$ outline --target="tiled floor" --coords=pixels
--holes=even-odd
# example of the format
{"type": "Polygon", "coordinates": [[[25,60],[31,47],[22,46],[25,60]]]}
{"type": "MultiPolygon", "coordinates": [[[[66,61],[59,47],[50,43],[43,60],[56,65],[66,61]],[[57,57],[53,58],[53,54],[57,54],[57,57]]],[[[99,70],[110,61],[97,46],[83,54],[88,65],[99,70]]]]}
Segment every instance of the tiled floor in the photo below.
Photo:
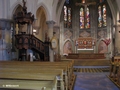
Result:
{"type": "Polygon", "coordinates": [[[98,68],[92,67],[87,67],[83,68],[74,68],[74,72],[85,72],[92,73],[105,72],[109,72],[110,68],[108,67],[96,67],[98,68]]]}
{"type": "Polygon", "coordinates": [[[74,90],[120,90],[120,88],[119,88],[107,77],[109,74],[109,67],[104,67],[98,66],[100,67],[73,67],[75,68],[74,71],[76,72],[73,72],[77,75],[76,78],[75,84],[74,86],[74,90]]]}

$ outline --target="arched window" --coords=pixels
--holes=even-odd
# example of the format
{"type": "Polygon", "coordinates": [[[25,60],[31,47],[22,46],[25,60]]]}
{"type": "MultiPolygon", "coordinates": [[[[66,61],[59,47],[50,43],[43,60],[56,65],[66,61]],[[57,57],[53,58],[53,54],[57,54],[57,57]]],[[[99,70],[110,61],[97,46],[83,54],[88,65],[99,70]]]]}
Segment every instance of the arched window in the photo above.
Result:
{"type": "Polygon", "coordinates": [[[66,1],[64,5],[64,28],[72,28],[72,22],[71,9],[70,2],[71,1],[67,0],[66,1]]]}
{"type": "Polygon", "coordinates": [[[84,8],[82,6],[80,9],[80,29],[83,29],[84,27],[85,20],[84,19],[84,8]]]}
{"type": "Polygon", "coordinates": [[[85,28],[90,28],[90,12],[88,7],[87,8],[86,13],[86,17],[85,20],[86,18],[85,28]]]}
{"type": "Polygon", "coordinates": [[[106,17],[107,17],[106,13],[107,9],[106,11],[106,5],[104,0],[100,0],[99,2],[98,9],[98,27],[103,27],[107,26],[107,22],[105,21],[107,21],[106,17]]]}
{"type": "MultiPolygon", "coordinates": [[[[80,18],[79,16],[80,20],[80,29],[85,29],[83,28],[88,29],[90,28],[90,10],[88,6],[87,5],[83,7],[82,5],[80,8],[80,18]]],[[[85,0],[82,0],[82,3],[85,3],[85,0]]]]}

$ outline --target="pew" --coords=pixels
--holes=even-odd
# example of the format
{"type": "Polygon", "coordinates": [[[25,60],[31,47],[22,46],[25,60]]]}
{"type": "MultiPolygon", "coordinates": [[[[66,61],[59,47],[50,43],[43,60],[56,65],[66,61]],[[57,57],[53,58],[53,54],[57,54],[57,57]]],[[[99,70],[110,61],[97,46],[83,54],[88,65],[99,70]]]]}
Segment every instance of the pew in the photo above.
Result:
{"type": "Polygon", "coordinates": [[[5,67],[10,66],[11,63],[13,65],[10,67],[14,67],[12,68],[17,67],[18,67],[17,64],[17,63],[20,64],[20,63],[23,65],[19,66],[25,68],[23,67],[27,66],[28,69],[31,65],[35,65],[33,66],[37,68],[38,65],[40,68],[40,65],[42,69],[43,66],[51,68],[49,67],[57,67],[55,68],[59,67],[57,68],[62,67],[67,67],[67,71],[65,72],[64,70],[64,74],[65,73],[69,75],[70,78],[70,76],[73,72],[73,61],[69,62],[63,62],[65,63],[61,62],[36,62],[38,63],[34,62],[11,62],[13,63],[9,62],[4,62],[5,61],[1,62],[0,61],[0,65],[3,65],[5,67]],[[27,65],[28,63],[29,65],[28,67],[27,65]],[[5,63],[5,65],[3,64],[5,63]],[[7,66],[7,64],[8,64],[8,65],[7,66]],[[72,68],[71,69],[71,67],[72,67],[72,68]]]}
{"type": "MultiPolygon", "coordinates": [[[[72,68],[74,61],[68,62],[69,61],[65,62],[67,61],[61,62],[53,62],[55,63],[51,62],[24,62],[12,61],[4,62],[6,61],[1,61],[0,64],[1,68],[0,66],[0,70],[2,70],[5,72],[3,73],[8,72],[14,72],[16,73],[15,69],[19,69],[18,70],[17,72],[21,72],[19,73],[26,72],[26,70],[28,74],[28,72],[30,73],[34,73],[33,69],[34,71],[36,68],[40,68],[35,71],[35,72],[39,73],[38,72],[44,73],[44,74],[40,74],[43,75],[45,75],[45,73],[45,70],[47,74],[48,72],[50,76],[50,71],[51,73],[55,73],[52,71],[55,71],[57,69],[61,69],[63,70],[62,75],[63,76],[59,76],[64,80],[65,85],[64,83],[65,90],[71,90],[67,88],[69,88],[69,85],[67,84],[71,83],[68,81],[72,79],[69,78],[74,75],[71,73],[73,73],[72,68]],[[70,73],[70,77],[69,75],[70,73]]],[[[45,80],[45,78],[42,79],[45,80]]],[[[38,78],[33,78],[36,79],[38,78]]],[[[23,78],[22,76],[21,78],[23,78]]]]}
{"type": "MultiPolygon", "coordinates": [[[[11,68],[13,72],[15,70],[17,69],[18,70],[19,69],[19,71],[24,71],[27,70],[27,71],[31,71],[32,70],[32,72],[34,72],[33,70],[37,68],[41,68],[38,70],[37,71],[41,72],[41,69],[43,70],[43,73],[45,73],[45,72],[55,72],[56,69],[63,69],[65,71],[63,72],[63,79],[65,83],[67,85],[67,84],[69,81],[68,81],[68,78],[69,77],[67,73],[67,68],[64,66],[59,67],[59,66],[47,66],[47,67],[44,67],[44,66],[36,66],[31,68],[30,66],[27,67],[27,66],[23,66],[22,67],[20,66],[20,67],[18,67],[13,65],[13,66],[12,66],[10,68],[7,66],[7,67],[3,67],[8,70],[7,71],[10,71],[11,68]],[[21,69],[21,70],[20,69],[21,69]]],[[[3,71],[3,68],[0,69],[1,71],[3,71]]]]}
{"type": "MultiPolygon", "coordinates": [[[[0,79],[11,80],[13,84],[14,82],[14,80],[22,80],[26,81],[27,80],[32,82],[29,83],[34,83],[32,81],[39,81],[41,84],[42,82],[41,81],[49,81],[45,83],[47,83],[51,81],[53,82],[51,83],[56,83],[54,85],[54,89],[56,86],[57,90],[60,90],[58,88],[65,90],[64,89],[64,87],[62,79],[64,79],[62,77],[63,71],[59,69],[60,70],[55,70],[53,73],[52,70],[48,72],[47,70],[45,71],[44,69],[42,72],[42,70],[38,72],[39,71],[27,70],[27,69],[22,71],[21,69],[20,71],[18,67],[15,71],[15,68],[14,70],[10,69],[5,70],[7,69],[2,69],[1,73],[0,74],[0,79]]],[[[6,84],[4,84],[2,85],[7,85],[7,84],[9,82],[7,81],[6,80],[7,83],[6,84]]],[[[43,87],[42,85],[41,89],[43,87]]],[[[46,87],[48,86],[43,86],[46,87]]]]}
{"type": "Polygon", "coordinates": [[[32,81],[28,80],[14,80],[4,79],[0,79],[0,90],[7,90],[5,89],[10,90],[8,89],[13,90],[23,90],[21,89],[28,90],[54,90],[52,89],[58,90],[55,85],[53,81],[37,81],[33,80],[35,81],[31,80],[32,81]]]}

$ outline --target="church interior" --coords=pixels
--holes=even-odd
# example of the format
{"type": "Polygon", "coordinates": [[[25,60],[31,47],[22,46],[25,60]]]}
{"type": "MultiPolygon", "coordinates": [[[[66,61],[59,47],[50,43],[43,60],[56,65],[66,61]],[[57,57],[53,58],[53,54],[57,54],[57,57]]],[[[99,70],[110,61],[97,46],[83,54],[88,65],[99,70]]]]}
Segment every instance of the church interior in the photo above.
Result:
{"type": "Polygon", "coordinates": [[[120,90],[120,5],[119,7],[120,1],[118,0],[0,0],[0,90],[120,90]]]}

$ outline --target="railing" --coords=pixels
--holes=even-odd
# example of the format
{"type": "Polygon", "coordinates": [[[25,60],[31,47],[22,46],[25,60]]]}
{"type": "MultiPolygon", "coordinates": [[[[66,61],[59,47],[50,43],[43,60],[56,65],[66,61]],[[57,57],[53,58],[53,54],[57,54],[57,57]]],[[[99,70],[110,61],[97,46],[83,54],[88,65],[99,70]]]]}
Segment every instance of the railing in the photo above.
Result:
{"type": "Polygon", "coordinates": [[[16,34],[15,36],[16,40],[15,47],[16,45],[17,49],[27,49],[25,50],[29,49],[33,49],[38,52],[44,55],[44,60],[47,61],[49,60],[49,42],[43,42],[37,38],[33,35],[29,34],[16,34]]]}

